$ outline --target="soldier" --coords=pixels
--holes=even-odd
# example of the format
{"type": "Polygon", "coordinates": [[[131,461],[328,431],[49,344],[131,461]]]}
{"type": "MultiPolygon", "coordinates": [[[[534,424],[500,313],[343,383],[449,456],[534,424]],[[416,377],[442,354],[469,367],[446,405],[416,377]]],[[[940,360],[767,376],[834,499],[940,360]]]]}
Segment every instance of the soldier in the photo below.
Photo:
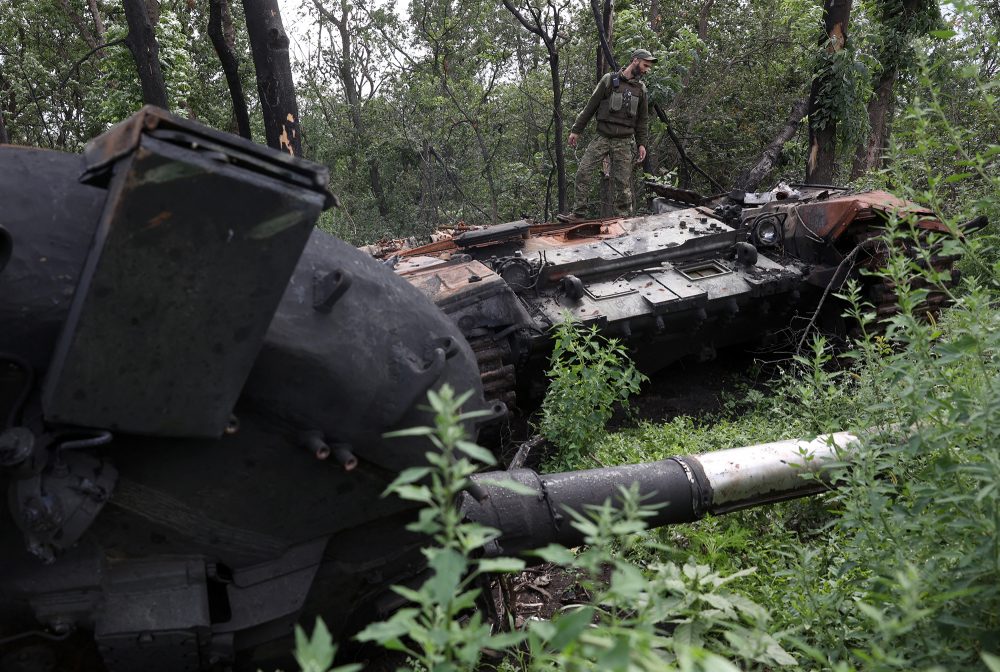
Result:
{"type": "Polygon", "coordinates": [[[586,106],[577,118],[568,137],[568,146],[576,148],[580,135],[596,112],[597,119],[597,135],[589,144],[579,164],[575,180],[575,206],[572,214],[558,216],[563,222],[586,218],[591,176],[599,169],[605,157],[609,157],[615,211],[621,216],[629,213],[632,199],[630,185],[631,172],[633,165],[633,139],[638,148],[638,162],[645,160],[648,131],[647,89],[639,79],[649,71],[657,60],[647,49],[637,49],[632,52],[630,64],[618,72],[605,74],[599,82],[586,106]]]}

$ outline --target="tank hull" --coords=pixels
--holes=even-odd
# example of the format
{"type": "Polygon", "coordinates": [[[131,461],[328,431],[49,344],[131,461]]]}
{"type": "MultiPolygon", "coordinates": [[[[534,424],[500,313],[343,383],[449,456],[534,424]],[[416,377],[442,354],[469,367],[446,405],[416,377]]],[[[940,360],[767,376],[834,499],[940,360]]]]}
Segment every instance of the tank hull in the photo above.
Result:
{"type": "MultiPolygon", "coordinates": [[[[893,297],[872,289],[878,283],[862,271],[877,271],[886,258],[887,247],[878,238],[888,218],[897,214],[912,217],[918,232],[951,235],[932,213],[884,192],[855,193],[836,187],[782,186],[764,194],[738,194],[706,199],[684,192],[687,201],[647,216],[552,224],[521,220],[493,227],[444,231],[429,245],[409,246],[402,240],[365,248],[370,254],[389,261],[397,273],[426,294],[458,324],[464,335],[492,358],[479,357],[486,393],[511,405],[531,406],[535,379],[546,368],[553,326],[569,319],[625,343],[640,369],[651,374],[682,358],[713,359],[719,349],[735,346],[789,353],[810,327],[840,338],[849,326],[841,317],[844,306],[833,296],[849,277],[858,279],[882,316],[894,311],[893,297]]],[[[947,298],[942,288],[935,288],[926,308],[937,311],[947,298]]],[[[948,270],[955,259],[935,258],[938,270],[948,270]]]]}

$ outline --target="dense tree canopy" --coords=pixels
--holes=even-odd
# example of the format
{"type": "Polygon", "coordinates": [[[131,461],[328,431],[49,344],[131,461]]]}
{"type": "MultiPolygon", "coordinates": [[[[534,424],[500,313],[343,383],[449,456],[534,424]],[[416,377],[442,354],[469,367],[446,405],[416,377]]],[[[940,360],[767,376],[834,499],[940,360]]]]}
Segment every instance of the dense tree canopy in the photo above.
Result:
{"type": "MultiPolygon", "coordinates": [[[[910,222],[894,215],[886,224],[889,257],[882,284],[902,309],[833,358],[821,338],[791,361],[792,373],[765,389],[747,388],[707,430],[686,418],[589,445],[586,466],[634,462],[847,428],[878,428],[853,465],[831,478],[841,491],[807,508],[758,510],[676,533],[636,549],[623,535],[638,522],[639,501],[625,519],[599,512],[588,551],[576,555],[550,547],[543,556],[598,578],[591,607],[525,623],[531,669],[664,669],[664,659],[684,670],[822,669],[843,671],[1000,670],[1000,452],[1000,252],[996,222],[1000,221],[1000,3],[991,0],[700,0],[601,0],[594,4],[620,64],[640,45],[660,59],[645,81],[657,112],[651,115],[647,177],[703,192],[770,187],[774,182],[810,180],[887,188],[933,209],[954,233],[978,214],[993,222],[966,240],[928,237],[914,247],[910,222]],[[962,278],[940,320],[918,320],[930,286],[942,282],[931,257],[959,250],[962,278]],[[615,550],[657,558],[640,570],[612,555],[615,550]]],[[[591,3],[562,0],[411,0],[407,6],[387,0],[82,0],[0,0],[0,141],[72,152],[147,102],[327,165],[341,206],[325,214],[323,225],[353,243],[428,234],[436,227],[549,217],[567,206],[565,191],[579,159],[563,137],[606,67],[591,3]]],[[[477,615],[459,626],[429,598],[420,604],[439,619],[421,642],[410,625],[417,609],[405,609],[361,635],[383,643],[406,633],[430,651],[452,644],[471,659],[511,646],[516,639],[461,639],[486,628],[477,615]]],[[[424,594],[404,587],[402,596],[434,594],[465,610],[469,591],[452,597],[440,562],[424,594]]],[[[873,327],[874,313],[847,284],[848,312],[864,330],[873,327]]],[[[407,473],[394,483],[417,501],[429,501],[407,473]]],[[[461,487],[438,486],[448,510],[461,487]]],[[[468,557],[454,563],[452,586],[459,586],[468,557]]],[[[470,553],[480,535],[455,532],[470,553]]],[[[432,534],[442,515],[421,515],[432,534]]],[[[567,399],[578,401],[580,383],[571,382],[567,399]]],[[[502,558],[480,563],[497,570],[502,558]]]]}
{"type": "MultiPolygon", "coordinates": [[[[589,3],[530,0],[412,0],[409,5],[320,0],[292,0],[282,4],[297,101],[286,90],[276,108],[276,74],[288,67],[259,53],[256,68],[248,30],[272,3],[174,0],[0,0],[0,140],[73,151],[147,100],[219,128],[280,144],[282,131],[301,143],[304,156],[328,164],[343,205],[327,223],[343,236],[360,243],[384,236],[425,234],[440,225],[505,221],[522,216],[548,217],[567,207],[566,185],[576,168],[577,154],[565,146],[566,129],[589,96],[601,68],[596,25],[589,3]],[[288,117],[287,105],[296,106],[295,128],[274,127],[271,116],[288,117]]],[[[651,115],[650,158],[643,168],[658,179],[705,192],[734,188],[765,188],[778,179],[877,180],[894,137],[914,129],[897,111],[926,91],[915,66],[927,61],[949,97],[945,107],[966,128],[978,128],[979,141],[996,141],[997,128],[975,118],[979,93],[961,73],[975,72],[977,81],[996,80],[997,7],[984,0],[943,13],[934,0],[682,0],[669,6],[655,0],[621,0],[600,3],[619,62],[640,45],[661,58],[646,83],[663,116],[651,115]]]]}

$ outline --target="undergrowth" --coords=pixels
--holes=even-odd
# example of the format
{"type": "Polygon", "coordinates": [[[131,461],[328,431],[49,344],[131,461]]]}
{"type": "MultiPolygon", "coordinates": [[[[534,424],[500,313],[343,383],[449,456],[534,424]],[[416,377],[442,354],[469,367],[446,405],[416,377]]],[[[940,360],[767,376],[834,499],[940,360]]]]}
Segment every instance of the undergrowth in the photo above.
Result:
{"type": "MultiPolygon", "coordinates": [[[[605,436],[596,408],[609,406],[637,383],[617,347],[592,340],[569,366],[584,381],[585,360],[608,363],[614,387],[592,402],[576,382],[552,393],[550,435],[566,440],[559,467],[577,468],[644,461],[837,430],[858,431],[863,439],[850,460],[831,475],[838,488],[818,497],[654,531],[642,531],[646,508],[631,491],[620,511],[605,505],[573,521],[589,539],[584,549],[545,548],[538,556],[579,571],[594,599],[549,621],[529,621],[525,630],[495,639],[476,616],[457,626],[454,615],[472,604],[475,589],[469,581],[479,572],[517,570],[518,561],[476,564],[474,547],[495,533],[478,528],[468,532],[448,516],[448,505],[481,454],[441,423],[436,430],[421,430],[445,448],[426,471],[405,473],[395,487],[398,495],[418,497],[429,507],[418,523],[435,542],[426,554],[434,575],[419,591],[402,592],[414,605],[362,636],[410,652],[416,669],[473,669],[484,646],[505,653],[504,667],[515,670],[774,670],[1000,670],[1000,364],[1000,258],[994,224],[971,244],[953,236],[930,236],[904,254],[905,243],[916,238],[913,221],[896,216],[887,223],[884,239],[891,253],[884,274],[895,290],[901,310],[878,329],[858,285],[846,287],[842,294],[863,334],[836,362],[821,337],[789,364],[784,381],[765,391],[751,391],[720,418],[702,423],[686,417],[605,436]],[[929,262],[932,255],[966,254],[967,280],[950,294],[952,307],[938,316],[926,310],[927,289],[914,278],[936,286],[943,280],[929,262]],[[571,435],[575,423],[586,436],[571,435]]],[[[926,92],[912,98],[896,130],[893,160],[882,178],[907,197],[935,209],[953,233],[979,212],[1000,213],[999,147],[977,147],[968,131],[955,128],[936,89],[933,63],[923,62],[917,79],[926,92]]],[[[986,107],[976,112],[1000,125],[993,83],[979,84],[986,107]]],[[[565,328],[563,353],[574,336],[565,328]]],[[[444,403],[445,416],[459,413],[444,403]]]]}
{"type": "Polygon", "coordinates": [[[562,322],[554,327],[554,345],[547,374],[549,385],[543,402],[539,433],[557,449],[546,463],[546,469],[554,471],[578,466],[586,460],[592,446],[606,435],[605,427],[612,416],[615,404],[626,404],[629,396],[635,394],[646,377],[637,371],[620,342],[602,337],[595,326],[587,328],[579,325],[568,312],[562,322]]]}

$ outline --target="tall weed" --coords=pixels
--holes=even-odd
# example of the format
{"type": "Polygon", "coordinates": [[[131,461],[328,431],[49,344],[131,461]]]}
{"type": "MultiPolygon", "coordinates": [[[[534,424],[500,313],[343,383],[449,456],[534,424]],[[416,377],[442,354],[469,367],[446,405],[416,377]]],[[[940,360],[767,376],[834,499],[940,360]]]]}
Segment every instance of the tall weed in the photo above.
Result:
{"type": "Polygon", "coordinates": [[[599,335],[597,327],[583,328],[568,315],[566,319],[554,328],[554,347],[550,360],[550,369],[546,372],[551,380],[543,402],[539,433],[558,449],[546,464],[549,469],[580,468],[596,444],[605,434],[605,426],[612,416],[615,403],[626,403],[630,395],[635,394],[646,377],[636,370],[623,345],[615,340],[608,340],[599,335]]]}

